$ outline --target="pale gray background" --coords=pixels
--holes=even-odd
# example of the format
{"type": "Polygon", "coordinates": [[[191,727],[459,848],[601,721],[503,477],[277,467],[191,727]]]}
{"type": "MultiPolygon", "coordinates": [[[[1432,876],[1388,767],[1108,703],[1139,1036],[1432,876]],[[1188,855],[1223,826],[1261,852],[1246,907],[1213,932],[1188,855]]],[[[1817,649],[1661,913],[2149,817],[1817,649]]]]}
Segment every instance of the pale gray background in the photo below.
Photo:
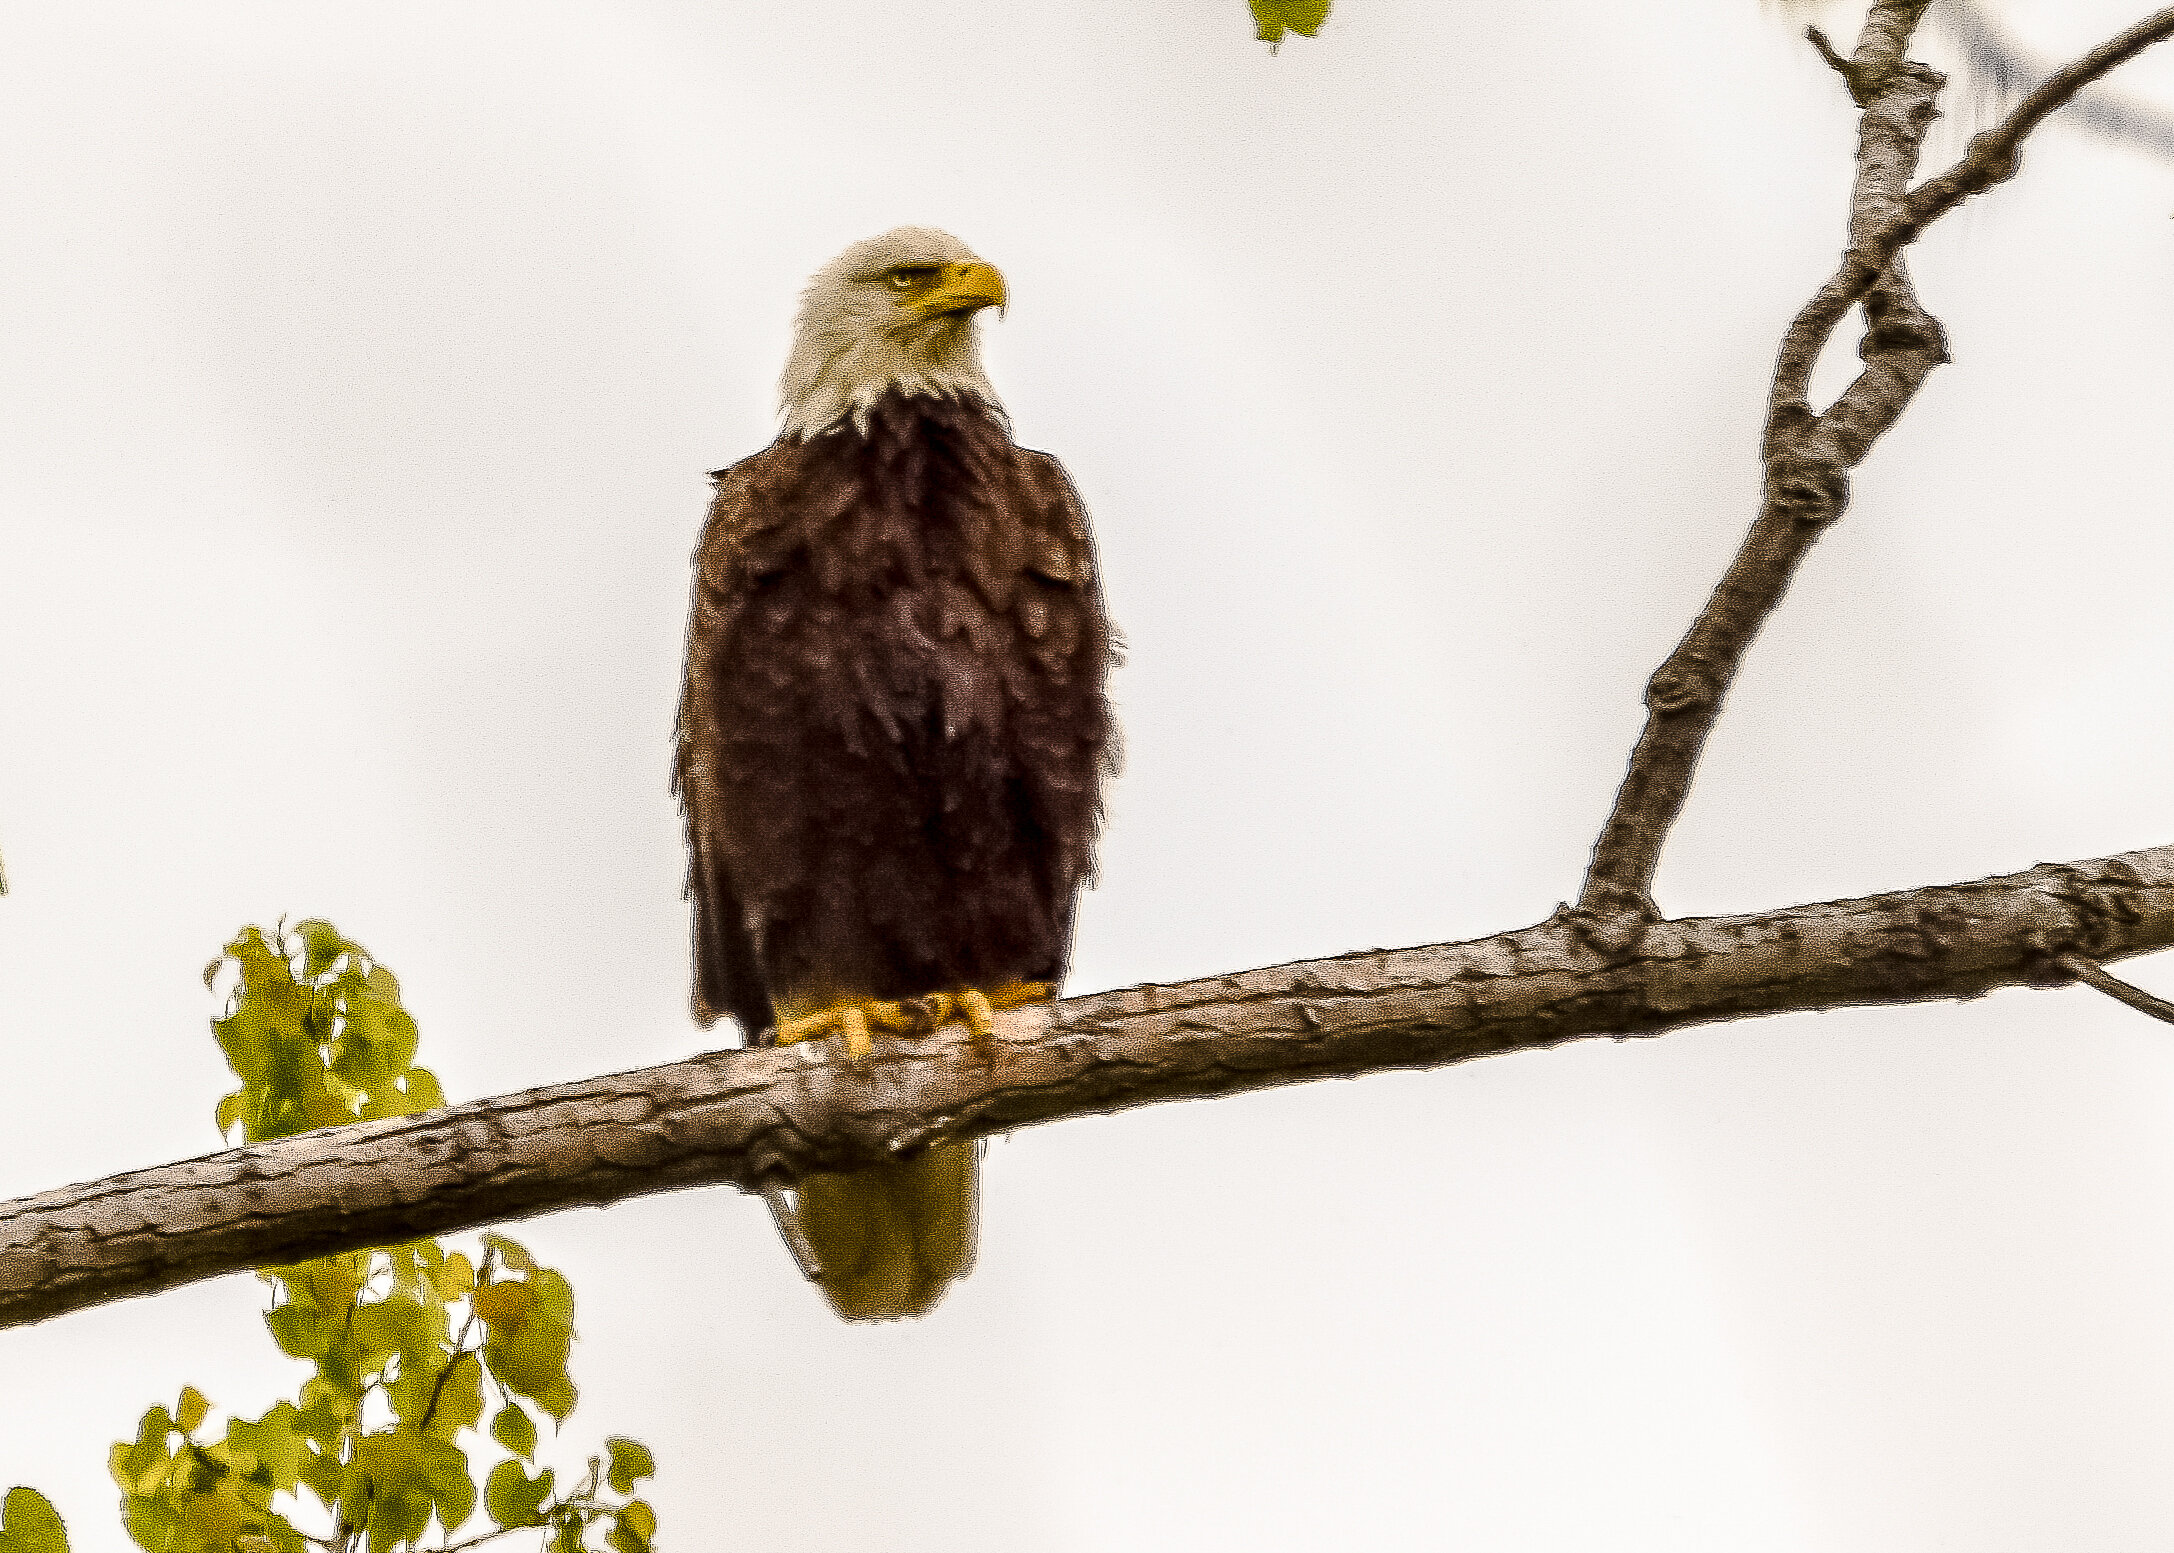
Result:
{"type": "MultiPolygon", "coordinates": [[[[987,348],[1022,441],[1060,453],[1090,502],[1131,659],[1115,683],[1131,749],[1071,979],[1075,991],[1528,924],[1572,892],[1637,725],[1639,688],[1714,580],[1753,509],[1761,399],[1780,327],[1836,257],[1854,124],[1836,81],[1754,0],[1541,6],[1342,0],[1325,36],[1268,57],[1235,0],[3,4],[0,25],[0,834],[14,893],[0,903],[1,1197],[207,1150],[225,1078],[197,972],[241,922],[326,914],[393,964],[454,1098],[664,1061],[715,1044],[691,1025],[668,738],[703,473],[765,442],[793,297],[844,243],[904,221],[945,225],[1006,269],[1016,301],[987,348]]],[[[622,1431],[656,1446],[662,1546],[798,1550],[2136,1550],[2174,1530],[2174,1034],[2083,990],[1762,1022],[1044,1127],[991,1147],[980,1270],[919,1324],[848,1329],[795,1276],[758,1203],[712,1190],[551,1217],[516,1230],[580,1292],[580,1402],[559,1459],[622,1431]]],[[[1913,262],[1957,355],[1879,451],[1738,685],[1658,884],[1671,912],[1726,912],[1981,875],[2174,840],[2168,434],[2174,310],[2174,169],[2059,129],[2034,142],[2022,178],[1939,230],[1913,262]]],[[[0,1335],[0,1477],[51,1493],[84,1550],[120,1547],[106,1445],[186,1381],[252,1414],[300,1379],[262,1332],[259,1285],[239,1277],[0,1335]]],[[[2070,52],[2141,15],[2141,0],[2043,0],[2011,11],[2033,44],[2070,52]]],[[[2128,78],[2174,101],[2166,65],[2128,78]]]]}

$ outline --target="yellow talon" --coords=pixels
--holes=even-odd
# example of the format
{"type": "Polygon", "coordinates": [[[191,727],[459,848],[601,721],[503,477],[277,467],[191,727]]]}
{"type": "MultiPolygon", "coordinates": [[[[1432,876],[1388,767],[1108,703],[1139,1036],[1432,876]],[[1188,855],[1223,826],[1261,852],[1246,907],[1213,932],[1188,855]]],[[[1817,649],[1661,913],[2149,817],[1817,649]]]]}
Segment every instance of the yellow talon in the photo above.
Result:
{"type": "Polygon", "coordinates": [[[986,994],[976,989],[967,989],[950,996],[947,1014],[964,1022],[968,1027],[970,1048],[982,1061],[993,1061],[995,1055],[993,1017],[990,1000],[986,994]]]}
{"type": "Polygon", "coordinates": [[[834,1019],[826,1012],[778,1022],[773,1037],[773,1045],[788,1046],[819,1037],[827,1032],[834,1019]]]}
{"type": "Polygon", "coordinates": [[[859,1006],[848,1006],[840,1011],[839,1021],[845,1040],[845,1051],[849,1061],[860,1061],[872,1051],[868,1016],[859,1006]]]}
{"type": "Polygon", "coordinates": [[[870,1011],[875,1012],[880,1022],[885,1005],[873,1001],[846,1000],[836,1003],[815,1006],[805,1013],[792,1017],[780,1017],[773,1038],[773,1045],[785,1046],[834,1034],[843,1035],[847,1058],[855,1062],[864,1058],[871,1052],[870,1011]]]}
{"type": "Polygon", "coordinates": [[[1053,1001],[1057,990],[1051,983],[1013,981],[991,990],[988,995],[992,1008],[1000,1010],[1010,1010],[1034,1003],[1053,1001]]]}

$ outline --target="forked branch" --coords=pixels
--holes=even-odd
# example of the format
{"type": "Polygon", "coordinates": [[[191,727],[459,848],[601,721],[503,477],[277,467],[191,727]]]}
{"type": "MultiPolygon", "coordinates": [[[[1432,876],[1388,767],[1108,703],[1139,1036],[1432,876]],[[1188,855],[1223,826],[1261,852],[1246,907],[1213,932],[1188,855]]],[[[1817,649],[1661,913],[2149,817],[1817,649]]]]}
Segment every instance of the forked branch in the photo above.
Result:
{"type": "MultiPolygon", "coordinates": [[[[1684,805],[1700,754],[1752,640],[1779,603],[1803,555],[1848,505],[1848,474],[1899,417],[1935,366],[1948,359],[1943,331],[1916,301],[1900,254],[1927,226],[1967,198],[2013,175],[2021,139],[2085,86],[2174,32],[2174,9],[2161,12],[2059,71],[2026,97],[2000,125],[1977,137],[1957,167],[1913,190],[1908,188],[1944,78],[1903,57],[1926,0],[1881,0],[1872,7],[1852,57],[1843,60],[1822,36],[1813,38],[1863,108],[1848,248],[1840,267],[1791,323],[1776,361],[1762,450],[1765,472],[1762,507],[1736,557],[1691,628],[1647,685],[1648,716],[1609,818],[1600,833],[1578,905],[1588,921],[1618,922],[1656,917],[1650,890],[1662,847],[1684,805]],[[1815,362],[1850,307],[1861,303],[1866,317],[1861,374],[1826,411],[1814,415],[1807,396],[1815,362]]],[[[1628,941],[1620,930],[1610,930],[1607,941],[1628,941]]]]}

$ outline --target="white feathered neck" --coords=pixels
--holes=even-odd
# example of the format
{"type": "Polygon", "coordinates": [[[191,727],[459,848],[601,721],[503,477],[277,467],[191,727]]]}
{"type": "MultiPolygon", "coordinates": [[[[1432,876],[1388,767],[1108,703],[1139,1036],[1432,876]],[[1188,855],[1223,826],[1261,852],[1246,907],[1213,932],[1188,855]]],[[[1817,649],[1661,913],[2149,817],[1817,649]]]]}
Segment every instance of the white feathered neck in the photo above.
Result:
{"type": "Polygon", "coordinates": [[[1001,418],[1004,412],[981,366],[975,314],[922,317],[905,305],[884,278],[901,266],[934,266],[973,261],[977,257],[959,239],[934,228],[903,227],[851,246],[811,277],[796,316],[793,346],[779,384],[785,436],[805,439],[828,431],[850,417],[856,430],[866,432],[868,409],[886,392],[943,397],[976,397],[1001,418]]]}

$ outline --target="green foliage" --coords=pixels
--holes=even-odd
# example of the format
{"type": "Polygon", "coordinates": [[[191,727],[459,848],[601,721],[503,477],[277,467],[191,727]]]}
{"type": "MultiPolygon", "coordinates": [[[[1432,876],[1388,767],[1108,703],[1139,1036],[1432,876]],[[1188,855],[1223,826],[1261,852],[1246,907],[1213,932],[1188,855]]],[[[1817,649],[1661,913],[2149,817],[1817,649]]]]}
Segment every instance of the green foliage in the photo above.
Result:
{"type": "Polygon", "coordinates": [[[213,1020],[213,1034],[243,1087],[220,1100],[216,1117],[223,1136],[239,1124],[244,1142],[259,1142],[322,1127],[411,1114],[445,1104],[438,1082],[427,1069],[412,1066],[418,1040],[417,1025],[401,1006],[397,979],[325,922],[313,920],[270,938],[254,926],[246,927],[204,973],[207,987],[227,962],[238,967],[240,982],[226,1017],[213,1020]]]}
{"type": "MultiPolygon", "coordinates": [[[[525,1528],[542,1528],[549,1553],[648,1553],[655,1515],[632,1491],[655,1467],[645,1447],[616,1437],[570,1489],[559,1490],[555,1470],[526,1471],[537,1450],[537,1413],[560,1425],[577,1401],[568,1370],[575,1302],[569,1281],[506,1236],[483,1235],[480,1262],[429,1239],[260,1270],[274,1297],[265,1322],[283,1352],[314,1367],[294,1401],[281,1401],[257,1419],[230,1418],[219,1438],[204,1435],[212,1404],[193,1387],[143,1414],[135,1440],[116,1443],[109,1459],[128,1533],[148,1553],[306,1553],[311,1544],[340,1553],[398,1553],[449,1542],[478,1506],[477,1474],[471,1460],[489,1392],[497,1403],[487,1438],[507,1454],[483,1476],[482,1504],[498,1529],[464,1539],[464,1547],[525,1528]],[[330,1530],[306,1536],[293,1523],[307,1492],[330,1530]]],[[[246,927],[206,971],[207,986],[232,962],[239,985],[213,1032],[242,1086],[217,1107],[222,1134],[238,1126],[245,1143],[281,1137],[315,1127],[410,1114],[444,1104],[436,1077],[414,1063],[418,1035],[391,973],[327,923],[308,920],[290,932],[246,927]]],[[[0,1532],[0,1553],[67,1553],[57,1520],[41,1498],[18,1489],[0,1532]]]]}
{"type": "MultiPolygon", "coordinates": [[[[68,1542],[59,1516],[44,1497],[30,1488],[17,1486],[9,1491],[0,1505],[0,1553],[68,1553],[68,1542]]],[[[618,1441],[612,1442],[615,1464],[618,1441]]]]}
{"type": "Polygon", "coordinates": [[[654,1475],[655,1468],[653,1455],[637,1441],[620,1437],[609,1437],[606,1442],[610,1463],[607,1481],[615,1492],[628,1495],[636,1481],[654,1475]]]}
{"type": "Polygon", "coordinates": [[[1278,50],[1287,33],[1295,33],[1310,38],[1316,36],[1330,12],[1330,0],[1250,0],[1257,38],[1270,44],[1272,51],[1278,50]]]}

